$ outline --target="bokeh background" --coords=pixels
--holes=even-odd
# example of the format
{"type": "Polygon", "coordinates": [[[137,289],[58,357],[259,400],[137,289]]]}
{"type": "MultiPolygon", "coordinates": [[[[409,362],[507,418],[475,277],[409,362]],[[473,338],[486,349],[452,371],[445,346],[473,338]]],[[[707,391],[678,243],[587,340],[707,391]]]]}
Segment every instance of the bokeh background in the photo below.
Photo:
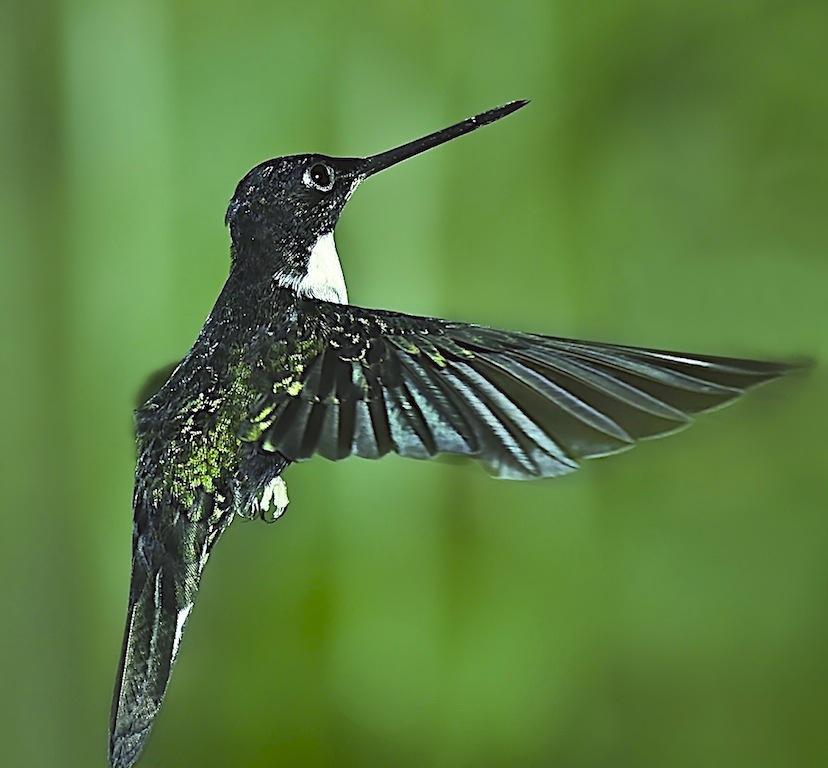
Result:
{"type": "Polygon", "coordinates": [[[228,268],[228,237],[221,220],[235,183],[255,162],[303,150],[348,155],[374,153],[513,98],[534,99],[521,113],[370,180],[354,197],[336,233],[353,302],[535,331],[710,353],[818,359],[812,374],[769,386],[681,434],[587,466],[574,476],[535,485],[493,481],[476,467],[399,461],[313,462],[289,469],[291,509],[276,526],[236,522],[213,555],[166,702],[141,766],[565,766],[575,768],[828,765],[828,465],[825,361],[828,357],[828,6],[825,2],[737,0],[468,3],[207,2],[147,0],[5,0],[0,28],[0,299],[3,368],[0,545],[0,762],[7,766],[104,766],[109,700],[121,639],[130,561],[133,398],[147,373],[185,354],[216,297],[228,268]]]}

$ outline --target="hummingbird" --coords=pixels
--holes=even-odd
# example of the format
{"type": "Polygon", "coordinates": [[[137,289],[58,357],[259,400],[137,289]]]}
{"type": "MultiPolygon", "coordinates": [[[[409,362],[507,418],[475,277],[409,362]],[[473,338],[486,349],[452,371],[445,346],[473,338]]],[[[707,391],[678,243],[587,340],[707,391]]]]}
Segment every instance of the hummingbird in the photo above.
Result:
{"type": "Polygon", "coordinates": [[[134,491],[131,578],[125,631],[111,714],[109,752],[111,768],[131,768],[141,753],[163,701],[205,566],[217,541],[235,518],[278,520],[289,503],[283,474],[290,464],[319,455],[334,461],[353,456],[376,459],[391,452],[420,460],[448,454],[479,460],[500,479],[552,478],[575,471],[581,460],[621,452],[640,440],[672,432],[686,425],[695,415],[735,399],[746,390],[798,367],[792,364],[683,353],[554,337],[350,305],[333,232],[348,199],[363,180],[404,160],[505,117],[529,102],[510,102],[393,149],[363,158],[303,154],[270,159],[254,167],[237,185],[225,216],[231,239],[231,262],[227,281],[190,351],[135,412],[137,461],[134,491]]]}

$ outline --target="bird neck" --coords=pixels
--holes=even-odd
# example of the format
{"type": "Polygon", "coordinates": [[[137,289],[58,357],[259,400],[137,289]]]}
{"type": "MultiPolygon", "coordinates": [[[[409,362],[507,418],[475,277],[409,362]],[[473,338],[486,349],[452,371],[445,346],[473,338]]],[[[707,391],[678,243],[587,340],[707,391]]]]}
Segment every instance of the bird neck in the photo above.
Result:
{"type": "Polygon", "coordinates": [[[334,241],[333,231],[320,235],[310,247],[299,242],[285,240],[265,249],[258,243],[233,244],[233,263],[231,271],[239,282],[250,288],[258,284],[266,289],[281,288],[290,290],[297,296],[344,304],[348,302],[347,290],[341,265],[334,241]]]}

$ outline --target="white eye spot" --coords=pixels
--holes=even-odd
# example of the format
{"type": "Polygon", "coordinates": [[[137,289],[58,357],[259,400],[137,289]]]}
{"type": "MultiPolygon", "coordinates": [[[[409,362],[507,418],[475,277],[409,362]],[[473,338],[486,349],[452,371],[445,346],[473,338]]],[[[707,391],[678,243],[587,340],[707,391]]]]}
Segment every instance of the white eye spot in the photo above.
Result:
{"type": "Polygon", "coordinates": [[[303,182],[307,187],[315,189],[322,192],[328,192],[333,188],[335,179],[334,171],[331,167],[324,163],[315,163],[305,170],[303,177],[303,182]]]}

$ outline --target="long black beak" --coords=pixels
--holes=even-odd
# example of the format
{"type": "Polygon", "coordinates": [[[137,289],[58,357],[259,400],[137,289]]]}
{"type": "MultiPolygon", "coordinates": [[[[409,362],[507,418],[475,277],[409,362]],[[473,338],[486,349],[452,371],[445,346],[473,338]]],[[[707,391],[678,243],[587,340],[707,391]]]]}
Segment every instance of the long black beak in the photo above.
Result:
{"type": "Polygon", "coordinates": [[[527,100],[516,100],[469,118],[459,123],[410,142],[398,147],[366,158],[358,166],[357,174],[361,181],[365,178],[411,157],[498,120],[514,112],[529,103],[527,100]]]}

